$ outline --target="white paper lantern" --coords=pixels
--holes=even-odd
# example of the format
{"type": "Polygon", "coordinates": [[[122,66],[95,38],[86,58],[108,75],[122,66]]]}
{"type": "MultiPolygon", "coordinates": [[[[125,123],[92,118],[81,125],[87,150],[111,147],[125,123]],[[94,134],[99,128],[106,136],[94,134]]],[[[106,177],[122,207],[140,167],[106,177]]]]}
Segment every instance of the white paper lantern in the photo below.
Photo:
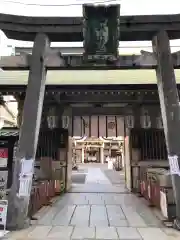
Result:
{"type": "Polygon", "coordinates": [[[68,129],[69,125],[69,116],[62,116],[62,126],[64,129],[68,129]]]}
{"type": "Polygon", "coordinates": [[[162,117],[160,116],[158,116],[156,120],[157,124],[157,128],[162,129],[163,129],[163,124],[162,117]]]}
{"type": "Polygon", "coordinates": [[[125,121],[127,128],[133,128],[134,126],[134,116],[133,115],[129,115],[125,117],[125,121]]]}
{"type": "Polygon", "coordinates": [[[145,112],[141,117],[141,124],[142,128],[150,128],[151,126],[151,119],[147,112],[145,112]]]}
{"type": "Polygon", "coordinates": [[[47,117],[47,120],[48,126],[51,130],[52,129],[56,128],[58,124],[58,116],[56,114],[56,109],[55,108],[51,108],[49,111],[49,113],[47,117]]]}

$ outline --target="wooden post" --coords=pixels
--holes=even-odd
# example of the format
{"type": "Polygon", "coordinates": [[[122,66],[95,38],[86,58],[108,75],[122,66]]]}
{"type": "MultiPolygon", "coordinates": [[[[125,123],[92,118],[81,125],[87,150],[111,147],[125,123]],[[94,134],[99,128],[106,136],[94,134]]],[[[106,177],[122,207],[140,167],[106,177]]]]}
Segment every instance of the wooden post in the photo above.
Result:
{"type": "Polygon", "coordinates": [[[100,163],[104,164],[104,147],[102,145],[100,148],[100,163]]]}
{"type": "Polygon", "coordinates": [[[18,113],[17,120],[17,124],[20,129],[22,121],[23,105],[24,107],[25,94],[21,94],[23,95],[16,95],[15,97],[17,101],[18,105],[18,113]]]}
{"type": "Polygon", "coordinates": [[[34,169],[34,163],[36,152],[39,133],[40,124],[41,120],[42,108],[44,99],[45,85],[46,70],[44,62],[47,48],[49,48],[49,41],[47,36],[42,33],[38,33],[35,39],[30,67],[28,83],[24,105],[22,121],[20,132],[19,143],[15,158],[16,159],[15,164],[13,177],[13,181],[9,196],[8,205],[7,228],[16,230],[18,229],[22,229],[29,226],[30,222],[28,216],[28,212],[30,196],[32,184],[32,174],[29,174],[30,178],[27,178],[27,186],[23,189],[25,189],[24,194],[20,191],[20,187],[23,181],[19,179],[25,172],[23,174],[23,168],[22,159],[24,159],[24,165],[28,173],[33,173],[34,169]],[[32,159],[32,168],[30,165],[32,159]]]}
{"type": "Polygon", "coordinates": [[[84,148],[82,147],[81,153],[82,163],[84,163],[84,148]]]}
{"type": "Polygon", "coordinates": [[[180,230],[180,112],[178,91],[177,91],[175,75],[174,71],[173,62],[170,49],[170,44],[167,32],[162,30],[154,37],[152,41],[153,49],[157,59],[157,66],[158,66],[156,71],[157,75],[157,81],[160,103],[162,117],[167,148],[168,152],[168,156],[172,180],[174,194],[176,206],[176,212],[175,227],[180,230]]]}

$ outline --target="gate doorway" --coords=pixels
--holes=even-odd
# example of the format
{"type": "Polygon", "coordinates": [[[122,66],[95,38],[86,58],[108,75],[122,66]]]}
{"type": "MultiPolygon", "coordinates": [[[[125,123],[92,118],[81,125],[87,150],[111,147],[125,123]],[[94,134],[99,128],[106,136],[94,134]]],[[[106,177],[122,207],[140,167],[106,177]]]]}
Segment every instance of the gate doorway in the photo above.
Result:
{"type": "Polygon", "coordinates": [[[117,156],[116,152],[123,151],[124,133],[124,118],[120,116],[112,116],[102,115],[100,116],[96,115],[91,116],[73,116],[73,155],[76,159],[77,163],[101,163],[103,164],[107,162],[107,157],[115,157],[117,156]]]}

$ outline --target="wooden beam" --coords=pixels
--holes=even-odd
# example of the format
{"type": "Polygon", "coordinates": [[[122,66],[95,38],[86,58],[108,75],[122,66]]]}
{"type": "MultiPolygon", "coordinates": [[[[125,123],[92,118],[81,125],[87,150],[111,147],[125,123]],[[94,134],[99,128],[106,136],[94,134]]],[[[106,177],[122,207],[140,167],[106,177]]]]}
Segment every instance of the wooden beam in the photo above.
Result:
{"type": "Polygon", "coordinates": [[[71,94],[69,93],[62,93],[60,97],[60,98],[62,102],[75,103],[124,103],[143,103],[141,102],[148,103],[158,103],[159,101],[158,95],[157,92],[147,91],[141,91],[137,92],[129,91],[122,91],[104,92],[100,92],[96,91],[94,92],[80,92],[76,92],[71,94]]]}
{"type": "MultiPolygon", "coordinates": [[[[49,70],[84,70],[117,69],[154,69],[157,67],[157,63],[156,59],[153,54],[149,52],[141,51],[141,55],[120,55],[118,61],[114,65],[98,66],[88,65],[84,63],[82,55],[63,55],[58,51],[53,50],[47,52],[45,58],[45,67],[49,70]]],[[[28,70],[31,62],[32,56],[31,54],[23,54],[19,56],[4,56],[0,58],[0,68],[4,70],[28,70]]],[[[175,70],[176,69],[180,68],[180,53],[172,53],[173,61],[175,70]]]]}
{"type": "Polygon", "coordinates": [[[151,52],[146,51],[142,50],[141,51],[141,56],[139,62],[142,64],[147,65],[151,65],[155,67],[157,66],[157,61],[155,55],[151,52]]]}
{"type": "MultiPolygon", "coordinates": [[[[0,28],[4,31],[8,38],[19,40],[34,41],[35,35],[39,32],[43,32],[47,34],[51,42],[72,42],[74,41],[79,42],[83,41],[83,17],[32,17],[18,16],[6,14],[0,14],[0,28]]],[[[163,29],[167,31],[170,39],[176,39],[180,38],[180,14],[172,15],[157,15],[135,16],[120,16],[121,29],[120,38],[121,41],[132,41],[151,40],[154,35],[158,30],[163,29]]]]}
{"type": "MultiPolygon", "coordinates": [[[[5,69],[11,68],[14,69],[29,69],[32,59],[32,54],[25,54],[25,53],[19,56],[4,56],[0,58],[0,68],[5,69]]],[[[58,67],[64,67],[65,65],[65,61],[61,55],[60,52],[56,51],[51,51],[49,50],[45,55],[45,60],[44,58],[45,63],[45,67],[49,68],[58,67]]]]}

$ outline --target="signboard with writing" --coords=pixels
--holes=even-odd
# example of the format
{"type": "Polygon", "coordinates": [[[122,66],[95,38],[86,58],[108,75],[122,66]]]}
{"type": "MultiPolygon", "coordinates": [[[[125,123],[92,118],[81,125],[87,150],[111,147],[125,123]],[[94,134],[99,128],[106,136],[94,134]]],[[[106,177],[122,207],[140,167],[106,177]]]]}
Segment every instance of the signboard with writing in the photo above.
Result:
{"type": "Polygon", "coordinates": [[[116,60],[118,57],[119,35],[119,29],[120,21],[119,23],[120,9],[120,5],[96,5],[98,6],[90,5],[83,5],[84,29],[83,28],[84,42],[84,60],[87,62],[103,63],[107,63],[108,59],[111,62],[116,60]]]}
{"type": "Polygon", "coordinates": [[[8,157],[8,148],[0,148],[0,167],[7,167],[8,157]]]}
{"type": "Polygon", "coordinates": [[[8,171],[0,171],[0,199],[3,199],[6,195],[7,183],[8,175],[8,171]]]}
{"type": "Polygon", "coordinates": [[[8,201],[6,200],[0,200],[0,225],[3,225],[5,231],[6,227],[7,213],[8,201]]]}

